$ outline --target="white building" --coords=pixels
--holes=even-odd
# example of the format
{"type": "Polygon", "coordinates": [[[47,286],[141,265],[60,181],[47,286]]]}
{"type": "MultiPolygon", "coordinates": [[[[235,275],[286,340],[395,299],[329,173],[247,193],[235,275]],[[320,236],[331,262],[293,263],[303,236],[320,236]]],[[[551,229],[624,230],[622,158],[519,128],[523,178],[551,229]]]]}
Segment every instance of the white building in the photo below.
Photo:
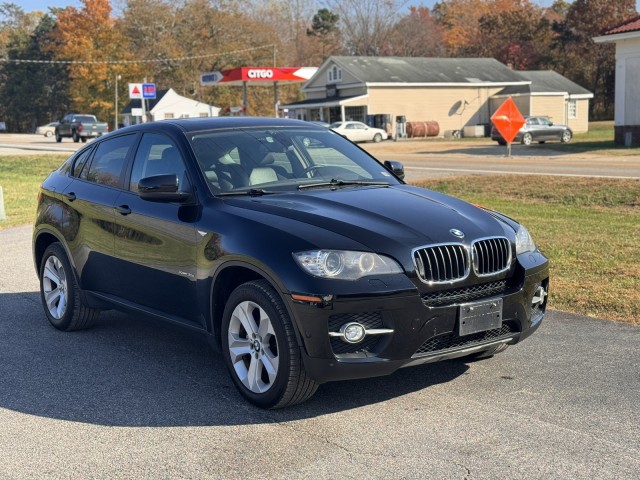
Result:
{"type": "Polygon", "coordinates": [[[614,119],[615,142],[627,146],[640,146],[640,16],[637,16],[608,30],[602,35],[593,39],[597,43],[614,42],[616,46],[615,110],[614,119]]]}
{"type": "MultiPolygon", "coordinates": [[[[151,121],[178,118],[207,117],[218,117],[220,108],[179,95],[171,88],[167,90],[157,90],[156,98],[146,100],[145,111],[147,114],[147,120],[151,121]]],[[[142,108],[141,100],[132,98],[121,113],[122,122],[125,126],[141,122],[143,118],[139,114],[142,108]]]]}

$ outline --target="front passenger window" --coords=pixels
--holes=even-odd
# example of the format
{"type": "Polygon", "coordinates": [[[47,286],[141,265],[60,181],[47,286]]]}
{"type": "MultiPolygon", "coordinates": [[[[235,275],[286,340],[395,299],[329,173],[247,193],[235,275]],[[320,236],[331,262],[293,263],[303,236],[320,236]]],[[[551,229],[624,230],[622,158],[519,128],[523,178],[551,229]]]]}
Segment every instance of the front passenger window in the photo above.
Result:
{"type": "Polygon", "coordinates": [[[186,190],[184,185],[185,179],[185,168],[183,159],[178,149],[172,141],[167,137],[163,135],[152,133],[145,133],[141,141],[135,156],[129,187],[131,191],[137,192],[139,179],[157,175],[170,174],[176,174],[178,178],[178,190],[182,191],[186,190]]]}

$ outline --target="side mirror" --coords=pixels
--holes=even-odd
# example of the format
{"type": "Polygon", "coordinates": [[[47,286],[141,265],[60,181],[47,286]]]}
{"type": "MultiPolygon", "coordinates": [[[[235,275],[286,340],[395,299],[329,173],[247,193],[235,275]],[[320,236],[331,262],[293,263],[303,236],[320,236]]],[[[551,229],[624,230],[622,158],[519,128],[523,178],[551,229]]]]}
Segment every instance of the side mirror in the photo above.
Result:
{"type": "Polygon", "coordinates": [[[389,170],[397,177],[402,180],[404,180],[405,175],[403,163],[397,161],[385,160],[384,163],[385,167],[389,170]]]}
{"type": "Polygon", "coordinates": [[[163,174],[142,178],[138,183],[138,191],[141,198],[146,200],[172,202],[184,202],[189,198],[190,194],[186,192],[178,192],[178,177],[174,174],[163,174]]]}

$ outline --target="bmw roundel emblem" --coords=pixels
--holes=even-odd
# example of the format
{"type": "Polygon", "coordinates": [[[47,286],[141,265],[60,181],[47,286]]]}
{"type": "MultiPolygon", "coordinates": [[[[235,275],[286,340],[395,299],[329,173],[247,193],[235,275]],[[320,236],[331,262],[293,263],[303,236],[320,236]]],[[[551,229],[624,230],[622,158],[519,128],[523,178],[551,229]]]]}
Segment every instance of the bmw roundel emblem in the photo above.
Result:
{"type": "Polygon", "coordinates": [[[453,236],[460,238],[464,238],[464,234],[461,230],[455,229],[451,229],[450,232],[453,236]]]}

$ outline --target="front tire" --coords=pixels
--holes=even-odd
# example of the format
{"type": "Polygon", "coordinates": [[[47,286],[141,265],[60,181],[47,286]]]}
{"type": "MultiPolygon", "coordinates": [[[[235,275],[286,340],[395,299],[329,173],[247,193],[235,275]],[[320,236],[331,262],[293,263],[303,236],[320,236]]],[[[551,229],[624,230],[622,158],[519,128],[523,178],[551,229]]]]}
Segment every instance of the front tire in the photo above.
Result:
{"type": "Polygon", "coordinates": [[[533,138],[531,134],[529,133],[525,133],[522,138],[522,144],[527,145],[527,146],[532,144],[533,138]]]}
{"type": "Polygon", "coordinates": [[[261,408],[280,408],[303,402],[312,396],[319,385],[309,377],[304,368],[293,325],[282,300],[276,291],[264,280],[245,283],[236,288],[227,301],[222,322],[222,349],[224,360],[234,383],[240,392],[248,401],[261,408]]]}
{"type": "Polygon", "coordinates": [[[63,331],[70,331],[84,329],[90,327],[99,316],[100,311],[86,306],[80,296],[80,290],[77,284],[71,265],[63,248],[59,243],[53,243],[45,251],[40,264],[39,274],[41,298],[45,312],[50,323],[56,328],[63,331]]]}
{"type": "Polygon", "coordinates": [[[48,138],[52,136],[54,134],[50,131],[48,131],[44,134],[46,138],[48,138]]]}
{"type": "Polygon", "coordinates": [[[569,130],[565,130],[562,135],[561,140],[562,143],[568,143],[571,141],[572,137],[572,132],[569,130]]]}
{"type": "Polygon", "coordinates": [[[376,143],[378,143],[382,141],[382,135],[380,133],[376,133],[373,138],[373,141],[376,143]]]}

